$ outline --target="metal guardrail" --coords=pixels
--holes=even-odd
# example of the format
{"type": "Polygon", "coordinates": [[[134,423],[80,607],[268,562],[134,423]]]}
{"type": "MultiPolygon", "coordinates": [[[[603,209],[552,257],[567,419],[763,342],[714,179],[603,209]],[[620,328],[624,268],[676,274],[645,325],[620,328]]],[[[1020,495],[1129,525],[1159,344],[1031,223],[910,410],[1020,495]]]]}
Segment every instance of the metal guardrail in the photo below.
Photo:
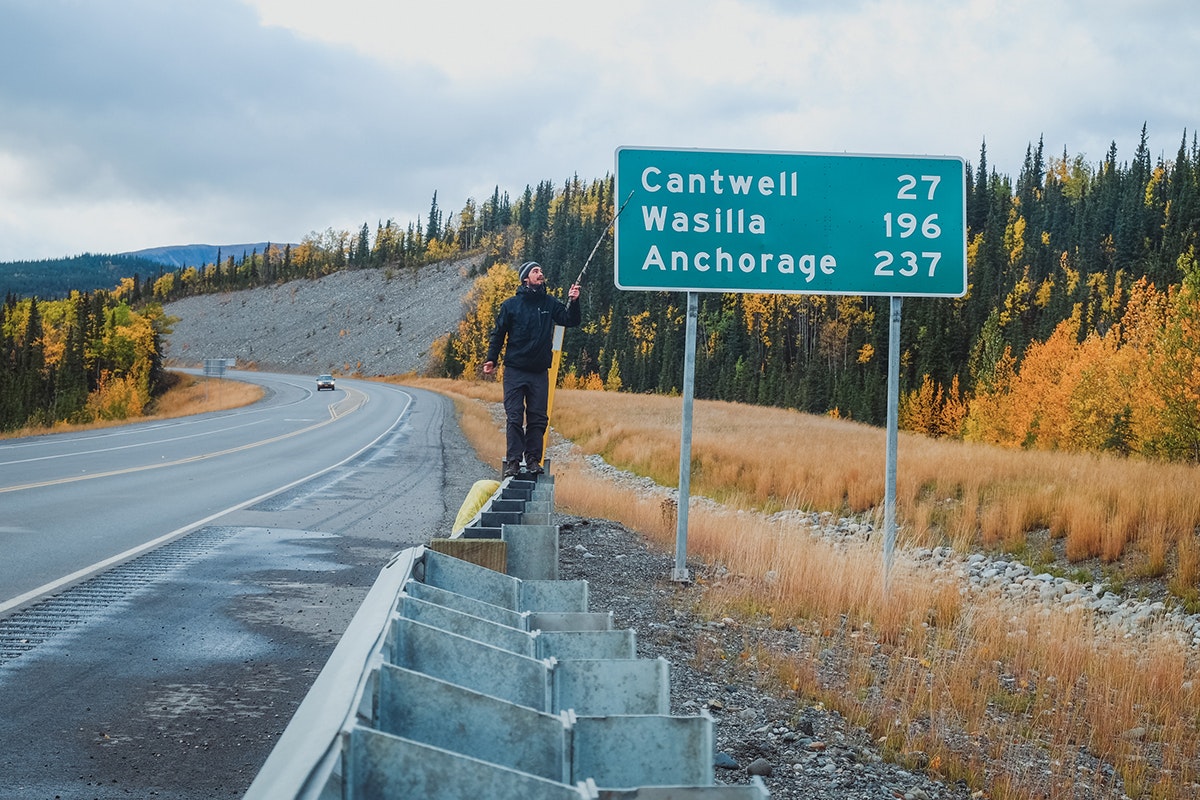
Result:
{"type": "Polygon", "coordinates": [[[557,580],[558,530],[549,524],[554,481],[548,473],[535,480],[507,479],[457,539],[503,541],[504,573],[422,546],[399,552],[382,570],[340,642],[245,795],[246,800],[362,800],[368,798],[424,798],[510,800],[581,798],[588,800],[750,800],[769,796],[760,778],[748,785],[718,786],[713,783],[714,742],[711,716],[670,716],[668,663],[662,659],[638,659],[634,630],[613,630],[611,612],[589,612],[587,582],[557,580]]]}

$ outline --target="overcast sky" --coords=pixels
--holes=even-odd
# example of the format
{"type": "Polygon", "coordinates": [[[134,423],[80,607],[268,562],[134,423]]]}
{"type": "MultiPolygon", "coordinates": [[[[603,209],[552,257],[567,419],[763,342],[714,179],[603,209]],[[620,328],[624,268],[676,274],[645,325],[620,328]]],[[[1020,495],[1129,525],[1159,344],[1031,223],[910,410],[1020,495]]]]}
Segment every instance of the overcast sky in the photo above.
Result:
{"type": "Polygon", "coordinates": [[[527,185],[613,174],[618,146],[960,156],[976,166],[985,140],[991,168],[1016,178],[1028,146],[1043,137],[1048,155],[1079,154],[1096,164],[1115,141],[1120,161],[1130,160],[1145,122],[1153,156],[1171,156],[1200,123],[1200,4],[1190,0],[882,0],[610,0],[606,2],[454,0],[0,0],[0,261],[128,251],[164,245],[299,241],[310,232],[425,219],[435,190],[441,210],[454,215],[469,198],[485,201],[497,185],[516,199],[527,185]]]}

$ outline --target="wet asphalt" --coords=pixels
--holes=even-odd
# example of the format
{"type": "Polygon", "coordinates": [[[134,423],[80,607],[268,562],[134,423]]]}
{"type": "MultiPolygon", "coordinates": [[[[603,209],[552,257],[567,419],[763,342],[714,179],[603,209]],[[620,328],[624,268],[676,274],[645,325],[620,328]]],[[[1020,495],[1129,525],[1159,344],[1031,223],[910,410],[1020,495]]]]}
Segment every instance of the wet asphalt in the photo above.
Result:
{"type": "Polygon", "coordinates": [[[477,459],[455,424],[452,404],[440,396],[420,391],[409,424],[347,466],[219,521],[0,622],[0,634],[28,649],[0,661],[0,800],[35,798],[238,798],[244,793],[316,677],[384,564],[393,553],[447,534],[474,480],[498,477],[477,459]]]}

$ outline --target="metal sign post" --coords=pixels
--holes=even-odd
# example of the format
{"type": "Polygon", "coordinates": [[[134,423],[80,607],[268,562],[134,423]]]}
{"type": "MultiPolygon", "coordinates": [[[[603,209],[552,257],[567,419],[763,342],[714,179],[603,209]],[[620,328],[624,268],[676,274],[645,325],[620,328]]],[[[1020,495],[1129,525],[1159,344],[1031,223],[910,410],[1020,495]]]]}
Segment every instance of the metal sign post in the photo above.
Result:
{"type": "Polygon", "coordinates": [[[885,489],[883,562],[884,570],[884,591],[887,592],[893,558],[896,535],[896,521],[895,516],[897,469],[898,431],[898,401],[902,297],[891,297],[890,309],[888,364],[888,389],[886,421],[885,489]]]}
{"type": "Polygon", "coordinates": [[[692,425],[697,322],[698,312],[698,294],[690,291],[687,297],[685,356],[684,365],[682,426],[679,469],[679,493],[677,507],[675,564],[672,574],[672,581],[686,582],[690,579],[686,565],[688,515],[690,496],[690,480],[692,425]]]}

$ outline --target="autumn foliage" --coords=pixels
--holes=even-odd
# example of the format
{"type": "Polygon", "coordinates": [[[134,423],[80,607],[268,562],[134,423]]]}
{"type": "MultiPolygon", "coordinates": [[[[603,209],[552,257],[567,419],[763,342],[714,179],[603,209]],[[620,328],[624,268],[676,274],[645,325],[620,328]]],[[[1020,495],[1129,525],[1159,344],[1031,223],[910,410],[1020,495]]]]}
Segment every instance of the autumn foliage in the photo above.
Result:
{"type": "Polygon", "coordinates": [[[916,432],[1018,448],[1133,454],[1175,460],[1200,461],[1200,292],[1195,288],[1200,282],[1192,249],[1180,262],[1186,278],[1182,286],[1160,291],[1144,277],[1126,291],[1116,290],[1109,304],[1123,308],[1119,323],[1102,334],[1095,330],[1081,336],[1082,308],[1078,307],[1045,340],[1029,343],[1019,363],[1008,345],[978,380],[974,396],[961,396],[956,376],[948,389],[934,383],[927,374],[920,388],[904,394],[899,418],[903,427],[916,432]]]}
{"type": "Polygon", "coordinates": [[[9,298],[0,311],[0,430],[13,430],[28,426],[45,426],[60,422],[81,423],[141,416],[163,384],[160,336],[169,329],[169,321],[156,303],[134,310],[124,299],[132,281],[124,281],[114,292],[72,293],[66,299],[51,301],[9,298]]]}
{"type": "Polygon", "coordinates": [[[464,300],[464,313],[457,330],[457,335],[444,337],[438,344],[445,354],[445,363],[452,366],[451,370],[454,375],[479,376],[486,356],[489,336],[501,303],[512,296],[519,284],[517,272],[506,264],[496,264],[475,280],[469,293],[464,300]]]}

